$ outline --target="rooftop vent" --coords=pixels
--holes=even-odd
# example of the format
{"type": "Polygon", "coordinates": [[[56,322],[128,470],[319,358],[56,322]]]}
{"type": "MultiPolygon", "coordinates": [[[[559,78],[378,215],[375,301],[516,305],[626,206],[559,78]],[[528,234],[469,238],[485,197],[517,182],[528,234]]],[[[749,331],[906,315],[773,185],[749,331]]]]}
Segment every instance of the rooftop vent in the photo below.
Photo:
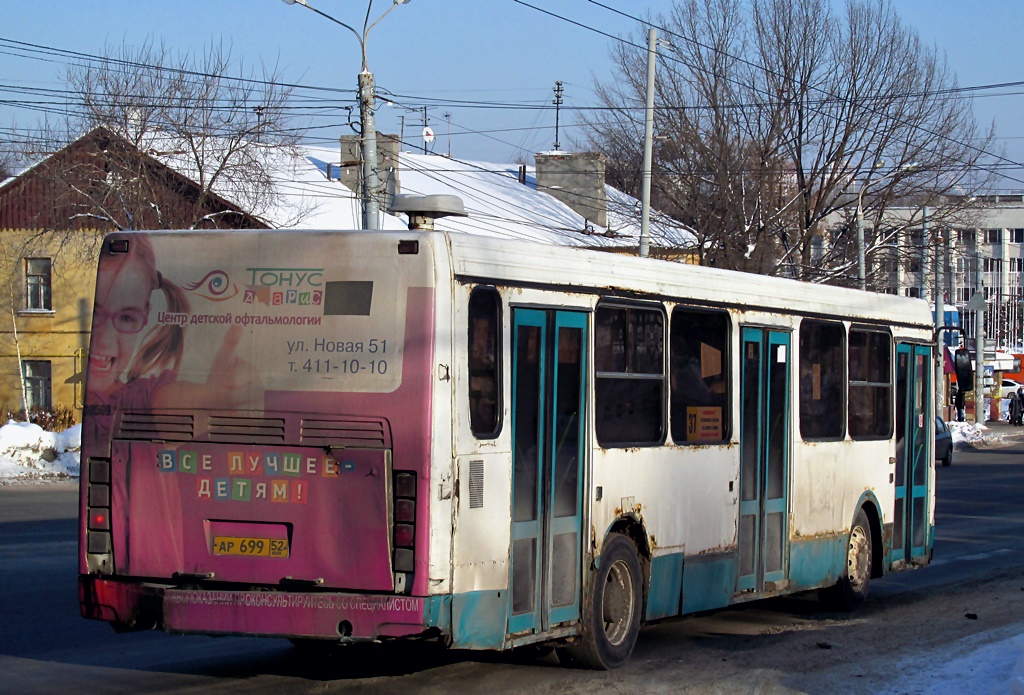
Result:
{"type": "Polygon", "coordinates": [[[458,196],[445,194],[439,195],[418,195],[400,194],[395,196],[393,202],[388,211],[394,213],[403,213],[409,216],[409,230],[432,230],[434,226],[434,220],[441,217],[452,216],[467,217],[462,200],[458,196]]]}

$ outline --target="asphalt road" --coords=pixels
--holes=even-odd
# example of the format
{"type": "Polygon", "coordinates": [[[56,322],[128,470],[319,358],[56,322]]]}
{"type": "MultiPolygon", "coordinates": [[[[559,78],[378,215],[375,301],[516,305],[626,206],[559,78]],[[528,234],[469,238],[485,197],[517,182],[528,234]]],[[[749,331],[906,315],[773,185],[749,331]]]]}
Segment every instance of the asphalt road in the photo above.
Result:
{"type": "MultiPolygon", "coordinates": [[[[443,652],[434,649],[363,645],[330,654],[308,654],[281,640],[168,635],[156,632],[117,634],[106,624],[79,618],[77,602],[76,485],[66,484],[0,486],[0,693],[135,693],[230,692],[234,693],[377,692],[615,692],[680,691],[669,684],[701,682],[706,689],[687,688],[687,692],[817,692],[815,683],[829,683],[830,661],[811,667],[807,681],[788,671],[782,656],[799,644],[793,634],[843,627],[850,636],[853,630],[886,630],[886,620],[926,621],[930,595],[956,596],[972,585],[988,596],[994,583],[1024,580],[1024,446],[957,452],[952,468],[937,467],[937,538],[932,566],[874,581],[866,607],[852,617],[820,616],[814,600],[797,598],[777,600],[661,623],[643,630],[633,661],[611,675],[559,668],[553,658],[526,654],[443,652]],[[767,688],[763,669],[749,666],[760,661],[779,664],[767,688]]],[[[849,664],[838,658],[835,673],[848,675],[849,664]]]]}

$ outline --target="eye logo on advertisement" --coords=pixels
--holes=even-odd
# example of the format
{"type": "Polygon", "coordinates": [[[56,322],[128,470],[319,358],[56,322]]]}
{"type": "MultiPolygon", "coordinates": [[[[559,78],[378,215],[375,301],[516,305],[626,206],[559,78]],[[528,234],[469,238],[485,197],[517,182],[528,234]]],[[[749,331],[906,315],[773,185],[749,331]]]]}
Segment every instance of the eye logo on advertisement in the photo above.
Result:
{"type": "Polygon", "coordinates": [[[323,268],[246,268],[250,275],[250,284],[246,287],[243,302],[247,304],[259,303],[274,306],[290,305],[309,306],[317,306],[323,304],[323,268]]]}
{"type": "Polygon", "coordinates": [[[221,270],[213,270],[197,282],[191,283],[184,286],[187,291],[193,292],[206,299],[218,302],[229,300],[239,293],[238,287],[231,282],[226,272],[221,270]]]}

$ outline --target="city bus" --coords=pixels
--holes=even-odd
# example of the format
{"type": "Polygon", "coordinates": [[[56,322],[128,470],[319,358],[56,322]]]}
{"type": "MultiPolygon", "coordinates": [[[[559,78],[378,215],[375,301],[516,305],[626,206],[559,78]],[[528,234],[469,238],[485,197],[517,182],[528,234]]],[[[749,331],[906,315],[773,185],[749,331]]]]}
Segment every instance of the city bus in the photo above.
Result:
{"type": "Polygon", "coordinates": [[[99,261],[83,419],[79,586],[82,615],[127,630],[288,638],[300,645],[427,638],[458,649],[556,648],[562,662],[597,669],[617,668],[629,657],[644,623],[812,589],[834,609],[853,609],[865,599],[871,579],[930,562],[934,537],[933,325],[929,306],[919,300],[637,257],[437,231],[262,231],[115,232],[104,240],[99,261]]]}

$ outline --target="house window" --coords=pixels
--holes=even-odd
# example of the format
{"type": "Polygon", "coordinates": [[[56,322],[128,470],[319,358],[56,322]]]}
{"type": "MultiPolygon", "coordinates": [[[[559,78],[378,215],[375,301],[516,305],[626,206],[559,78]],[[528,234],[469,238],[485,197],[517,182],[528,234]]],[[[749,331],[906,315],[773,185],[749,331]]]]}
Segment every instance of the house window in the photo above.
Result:
{"type": "Polygon", "coordinates": [[[986,243],[991,244],[997,244],[1001,243],[1002,229],[984,229],[985,235],[986,243]]]}
{"type": "Polygon", "coordinates": [[[983,271],[987,273],[993,273],[1002,274],[1002,259],[995,259],[985,258],[983,261],[983,271]]]}
{"type": "Polygon", "coordinates": [[[959,243],[961,244],[974,246],[975,242],[975,230],[958,230],[957,234],[959,243]]]}
{"type": "Polygon", "coordinates": [[[661,444],[664,434],[664,394],[665,378],[664,355],[664,315],[660,309],[605,305],[598,307],[595,318],[596,420],[596,436],[601,447],[661,444]]]}
{"type": "Polygon", "coordinates": [[[28,410],[35,408],[49,410],[52,406],[51,362],[39,360],[26,360],[22,362],[28,410]]]}
{"type": "Polygon", "coordinates": [[[25,275],[26,297],[25,308],[31,310],[52,310],[51,295],[51,259],[44,258],[25,259],[25,275]]]}
{"type": "Polygon", "coordinates": [[[1014,243],[1024,243],[1024,229],[1017,228],[1009,230],[1010,236],[1010,240],[1014,243]]]}

